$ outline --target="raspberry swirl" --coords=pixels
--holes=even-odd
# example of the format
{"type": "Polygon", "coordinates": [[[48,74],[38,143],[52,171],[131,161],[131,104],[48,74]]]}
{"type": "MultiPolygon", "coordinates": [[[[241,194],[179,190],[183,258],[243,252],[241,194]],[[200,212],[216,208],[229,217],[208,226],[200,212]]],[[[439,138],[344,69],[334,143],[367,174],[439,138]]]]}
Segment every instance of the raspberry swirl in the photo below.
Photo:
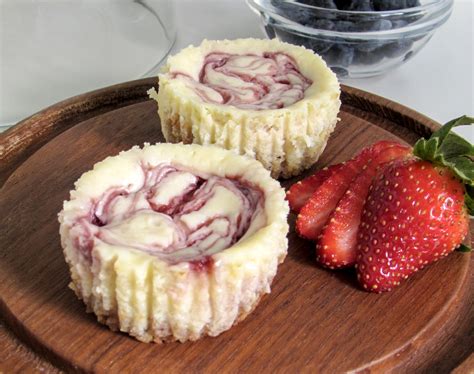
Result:
{"type": "Polygon", "coordinates": [[[261,56],[251,54],[239,55],[223,53],[211,53],[205,57],[199,76],[199,81],[195,80],[188,75],[180,72],[174,72],[171,77],[184,81],[204,102],[229,105],[244,109],[258,110],[283,108],[303,99],[305,91],[313,82],[301,74],[294,59],[284,53],[265,53],[261,56]]]}
{"type": "Polygon", "coordinates": [[[75,247],[89,258],[94,245],[101,242],[115,246],[127,247],[153,254],[170,263],[199,260],[230,247],[249,232],[254,232],[263,226],[263,193],[257,188],[249,185],[238,179],[229,179],[211,175],[197,174],[183,167],[161,164],[153,168],[143,167],[143,186],[136,191],[130,191],[125,188],[110,188],[97,200],[92,202],[89,215],[77,219],[71,230],[75,247]]]}

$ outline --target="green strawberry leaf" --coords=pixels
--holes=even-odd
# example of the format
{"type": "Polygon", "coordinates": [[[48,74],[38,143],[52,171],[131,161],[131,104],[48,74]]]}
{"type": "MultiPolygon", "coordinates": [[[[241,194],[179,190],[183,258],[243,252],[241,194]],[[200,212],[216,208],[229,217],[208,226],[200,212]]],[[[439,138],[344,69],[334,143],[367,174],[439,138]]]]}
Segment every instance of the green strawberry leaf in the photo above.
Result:
{"type": "Polygon", "coordinates": [[[440,160],[444,157],[452,157],[464,155],[474,156],[474,146],[463,138],[449,131],[454,127],[474,124],[474,117],[462,116],[447,123],[438,130],[432,134],[428,140],[422,138],[418,140],[414,147],[414,154],[419,157],[425,160],[435,162],[440,160]]]}
{"type": "Polygon", "coordinates": [[[459,155],[474,156],[474,145],[458,135],[454,133],[449,133],[445,138],[444,142],[440,146],[438,150],[438,154],[444,156],[444,158],[450,158],[459,155]]]}
{"type": "Polygon", "coordinates": [[[413,151],[414,155],[420,158],[431,162],[437,165],[450,168],[462,181],[466,185],[474,185],[474,162],[472,158],[474,157],[474,145],[454,133],[449,132],[455,127],[474,124],[474,117],[462,116],[447,123],[434,133],[428,140],[424,139],[420,139],[415,145],[413,151]]]}
{"type": "Polygon", "coordinates": [[[463,252],[470,252],[473,250],[470,247],[463,244],[460,244],[456,249],[456,251],[463,252]]]}
{"type": "Polygon", "coordinates": [[[474,185],[474,161],[468,157],[462,156],[457,156],[444,160],[443,165],[449,166],[452,172],[456,175],[462,180],[464,184],[472,186],[474,185]]]}
{"type": "Polygon", "coordinates": [[[466,186],[465,200],[465,204],[468,210],[468,213],[472,216],[474,216],[474,187],[470,186],[466,186]]]}
{"type": "Polygon", "coordinates": [[[474,123],[474,118],[465,115],[460,117],[459,117],[448,122],[438,130],[431,135],[430,139],[437,138],[439,139],[439,143],[442,144],[445,138],[450,132],[453,127],[455,127],[465,125],[470,125],[474,123]]]}

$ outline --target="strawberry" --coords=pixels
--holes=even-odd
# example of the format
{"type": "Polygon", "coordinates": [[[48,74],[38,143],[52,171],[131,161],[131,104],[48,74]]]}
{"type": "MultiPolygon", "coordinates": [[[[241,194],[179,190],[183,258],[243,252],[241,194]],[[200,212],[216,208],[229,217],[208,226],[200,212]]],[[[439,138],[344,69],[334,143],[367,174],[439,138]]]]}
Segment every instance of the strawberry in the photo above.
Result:
{"type": "Polygon", "coordinates": [[[290,189],[286,192],[286,197],[289,203],[290,207],[293,212],[298,213],[305,204],[309,199],[313,193],[328,177],[332,175],[337,168],[334,166],[330,166],[320,170],[314,174],[292,185],[290,189]]]}
{"type": "Polygon", "coordinates": [[[357,156],[345,163],[334,165],[332,168],[332,173],[318,186],[309,199],[301,209],[297,218],[296,224],[296,228],[299,235],[305,238],[313,240],[317,239],[325,223],[354,178],[365,169],[373,157],[384,150],[399,143],[385,141],[381,141],[361,151],[357,156]]]}
{"type": "Polygon", "coordinates": [[[383,168],[373,181],[365,204],[359,228],[357,247],[357,270],[359,282],[365,289],[375,292],[389,291],[400,284],[401,280],[405,279],[415,272],[447,255],[457,247],[467,248],[461,244],[468,231],[469,219],[468,212],[474,214],[474,160],[474,146],[450,131],[452,127],[474,123],[474,118],[461,117],[448,123],[432,135],[429,140],[421,139],[416,143],[413,152],[416,158],[391,161],[383,168]]]}
{"type": "Polygon", "coordinates": [[[373,178],[376,174],[379,166],[392,160],[405,157],[411,154],[411,148],[400,144],[385,148],[383,152],[375,154],[367,168],[358,175],[352,182],[332,213],[321,234],[318,242],[316,246],[316,260],[324,266],[334,269],[335,268],[349,267],[355,264],[356,256],[357,234],[363,207],[373,178]]]}

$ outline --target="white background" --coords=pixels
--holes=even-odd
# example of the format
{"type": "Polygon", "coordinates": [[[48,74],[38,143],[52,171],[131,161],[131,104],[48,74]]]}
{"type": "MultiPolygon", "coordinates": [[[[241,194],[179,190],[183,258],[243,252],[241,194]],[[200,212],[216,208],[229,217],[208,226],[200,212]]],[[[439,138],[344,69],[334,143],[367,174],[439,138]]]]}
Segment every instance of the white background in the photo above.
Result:
{"type": "MultiPolygon", "coordinates": [[[[156,41],[158,37],[137,28],[126,32],[118,26],[117,20],[139,15],[129,13],[112,13],[113,9],[102,6],[100,17],[105,20],[95,31],[92,20],[85,25],[78,24],[78,15],[68,15],[68,7],[56,11],[55,17],[39,12],[42,18],[30,10],[16,11],[16,18],[7,15],[5,4],[60,3],[61,0],[36,1],[28,0],[0,0],[0,124],[11,124],[65,98],[107,85],[139,78],[156,63],[157,46],[156,41]],[[67,38],[66,32],[78,27],[80,35],[88,34],[81,51],[79,38],[67,38]],[[52,46],[50,40],[57,44],[46,57],[36,58],[32,52],[39,53],[45,48],[41,43],[52,46]],[[126,37],[117,54],[117,37],[126,37]],[[68,46],[68,54],[61,55],[62,45],[68,46]],[[75,50],[81,57],[73,56],[75,50]],[[106,59],[113,56],[113,63],[106,59]],[[53,32],[54,28],[62,30],[53,32]]],[[[474,0],[455,0],[454,10],[451,17],[416,56],[398,69],[379,77],[354,80],[344,80],[341,82],[383,96],[412,108],[441,123],[463,114],[474,115],[474,0]]],[[[265,37],[258,16],[251,11],[244,0],[171,0],[175,7],[177,36],[172,54],[189,44],[198,44],[204,39],[230,39],[242,37],[265,37]]],[[[460,132],[474,144],[474,126],[461,128],[460,132]]],[[[133,22],[143,28],[146,23],[138,18],[133,22]]],[[[98,0],[88,0],[90,5],[103,4],[98,0]]]]}

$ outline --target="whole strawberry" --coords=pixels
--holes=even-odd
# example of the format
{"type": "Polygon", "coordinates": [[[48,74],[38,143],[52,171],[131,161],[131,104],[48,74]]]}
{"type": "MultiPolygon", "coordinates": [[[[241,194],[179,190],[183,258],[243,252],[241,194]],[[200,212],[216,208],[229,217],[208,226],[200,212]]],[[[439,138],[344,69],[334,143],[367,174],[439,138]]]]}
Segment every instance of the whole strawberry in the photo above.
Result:
{"type": "Polygon", "coordinates": [[[452,127],[473,123],[474,119],[464,116],[450,122],[434,133],[429,140],[421,139],[416,143],[413,152],[416,157],[390,162],[381,170],[372,183],[364,207],[359,228],[357,246],[357,270],[359,282],[365,289],[375,292],[389,291],[400,284],[401,280],[405,279],[418,270],[448,254],[458,247],[467,248],[461,244],[468,232],[469,216],[474,210],[473,198],[474,172],[474,146],[450,131],[452,127]]]}

